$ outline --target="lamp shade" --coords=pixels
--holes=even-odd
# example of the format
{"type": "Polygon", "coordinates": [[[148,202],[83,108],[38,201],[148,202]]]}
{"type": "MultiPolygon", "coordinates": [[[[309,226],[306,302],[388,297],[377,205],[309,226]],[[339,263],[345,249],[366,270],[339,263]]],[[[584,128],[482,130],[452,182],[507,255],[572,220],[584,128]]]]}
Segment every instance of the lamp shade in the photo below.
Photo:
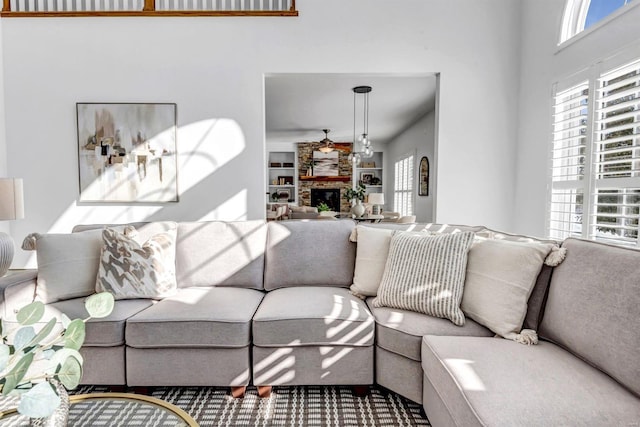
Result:
{"type": "Polygon", "coordinates": [[[382,193],[370,193],[368,196],[368,203],[374,205],[384,205],[384,194],[382,193]]]}
{"type": "Polygon", "coordinates": [[[22,179],[10,178],[0,178],[0,220],[12,220],[24,218],[23,182],[22,179]]]}

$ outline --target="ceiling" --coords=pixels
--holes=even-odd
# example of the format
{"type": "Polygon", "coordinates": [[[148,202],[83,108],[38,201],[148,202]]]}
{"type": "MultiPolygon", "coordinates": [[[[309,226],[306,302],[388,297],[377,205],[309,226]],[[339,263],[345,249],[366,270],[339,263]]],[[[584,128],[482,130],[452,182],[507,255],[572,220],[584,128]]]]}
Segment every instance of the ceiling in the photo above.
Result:
{"type": "MultiPolygon", "coordinates": [[[[436,77],[432,74],[409,75],[323,74],[270,74],[265,77],[266,144],[288,142],[310,142],[323,140],[324,136],[322,129],[330,129],[329,138],[335,142],[349,142],[353,140],[354,115],[354,95],[352,87],[366,85],[373,87],[369,97],[369,135],[373,143],[387,143],[425,114],[435,109],[436,85],[436,77]]],[[[363,133],[363,95],[356,95],[356,135],[363,133]]]]}

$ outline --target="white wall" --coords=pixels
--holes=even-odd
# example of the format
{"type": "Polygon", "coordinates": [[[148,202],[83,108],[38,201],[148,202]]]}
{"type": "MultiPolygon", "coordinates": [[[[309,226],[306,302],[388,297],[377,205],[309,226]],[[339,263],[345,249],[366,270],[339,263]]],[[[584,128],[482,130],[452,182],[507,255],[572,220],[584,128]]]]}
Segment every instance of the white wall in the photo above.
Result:
{"type": "MultiPolygon", "coordinates": [[[[18,242],[29,232],[67,232],[74,224],[166,219],[186,220],[264,218],[264,73],[418,73],[441,72],[440,90],[437,221],[456,223],[480,223],[509,231],[514,203],[515,143],[517,129],[519,58],[520,2],[511,0],[404,0],[392,3],[385,0],[299,0],[299,18],[141,18],[5,19],[2,28],[9,173],[25,178],[27,219],[14,223],[13,236],[18,242]],[[178,133],[180,203],[159,205],[78,205],[78,186],[75,102],[175,102],[178,106],[178,133]]],[[[30,254],[18,252],[14,269],[27,263],[30,254]]]]}
{"type": "Polygon", "coordinates": [[[394,176],[394,164],[400,157],[411,153],[415,155],[414,173],[415,197],[415,212],[417,222],[433,222],[434,195],[435,195],[434,179],[436,175],[436,160],[434,156],[435,142],[435,112],[431,111],[425,115],[387,144],[385,172],[387,177],[385,188],[385,198],[388,202],[385,209],[393,211],[393,190],[395,181],[394,176]],[[418,176],[420,160],[424,155],[429,159],[430,171],[430,187],[429,196],[418,196],[418,176]]]}
{"type": "MultiPolygon", "coordinates": [[[[1,46],[2,46],[2,28],[3,20],[0,20],[0,177],[7,177],[7,149],[6,144],[5,121],[4,92],[4,82],[3,73],[4,69],[3,64],[3,58],[1,46]]],[[[0,221],[0,232],[10,233],[10,222],[0,221]]]]}
{"type": "Polygon", "coordinates": [[[558,50],[557,46],[565,0],[537,0],[523,2],[522,15],[522,53],[520,99],[520,113],[518,138],[516,191],[514,228],[519,232],[540,236],[545,236],[545,217],[547,205],[547,186],[548,160],[551,126],[552,87],[555,82],[630,46],[638,52],[636,57],[640,57],[640,49],[636,43],[640,42],[640,7],[634,7],[624,14],[558,50]]]}

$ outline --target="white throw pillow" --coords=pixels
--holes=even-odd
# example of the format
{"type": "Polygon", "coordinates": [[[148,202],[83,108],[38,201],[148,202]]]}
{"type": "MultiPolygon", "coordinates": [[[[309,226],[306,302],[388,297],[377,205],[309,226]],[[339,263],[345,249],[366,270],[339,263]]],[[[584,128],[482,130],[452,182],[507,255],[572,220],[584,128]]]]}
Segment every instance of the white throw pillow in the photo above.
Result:
{"type": "Polygon", "coordinates": [[[32,249],[35,243],[37,258],[38,272],[36,290],[36,299],[46,303],[51,303],[62,300],[87,296],[95,293],[95,280],[98,269],[102,240],[101,236],[102,230],[98,229],[76,233],[62,234],[33,234],[27,237],[23,246],[28,242],[32,249]]]}
{"type": "Polygon", "coordinates": [[[477,238],[469,252],[464,292],[461,307],[465,315],[488,328],[497,334],[508,339],[519,340],[518,335],[521,331],[528,307],[527,303],[547,255],[551,252],[555,245],[550,243],[524,242],[477,238]]]}
{"type": "Polygon", "coordinates": [[[97,292],[107,291],[112,293],[116,299],[147,298],[159,299],[176,294],[177,287],[175,268],[175,245],[177,230],[177,226],[151,236],[142,245],[135,240],[141,236],[130,229],[126,230],[133,238],[112,229],[107,228],[102,233],[103,244],[95,288],[97,292]]]}
{"type": "Polygon", "coordinates": [[[356,232],[357,236],[356,258],[353,282],[350,289],[353,294],[360,297],[365,296],[376,296],[384,272],[389,250],[392,235],[394,231],[390,229],[377,228],[362,226],[357,226],[356,232]]]}
{"type": "Polygon", "coordinates": [[[455,325],[462,326],[465,322],[464,314],[460,308],[467,264],[467,254],[475,236],[472,232],[463,232],[451,234],[425,235],[425,233],[397,232],[392,236],[388,256],[378,295],[373,304],[377,307],[385,306],[419,312],[437,317],[450,319],[455,325]]]}

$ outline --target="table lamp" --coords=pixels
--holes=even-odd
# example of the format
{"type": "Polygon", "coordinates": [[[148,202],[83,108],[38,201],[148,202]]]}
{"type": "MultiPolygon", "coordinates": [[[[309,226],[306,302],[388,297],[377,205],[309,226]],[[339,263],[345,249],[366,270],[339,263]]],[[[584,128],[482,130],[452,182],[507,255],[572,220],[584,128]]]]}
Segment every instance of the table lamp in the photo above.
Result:
{"type": "MultiPolygon", "coordinates": [[[[20,219],[24,217],[23,186],[22,179],[6,178],[0,178],[0,221],[20,219]]],[[[10,235],[0,232],[0,277],[4,276],[7,272],[12,262],[14,254],[14,242],[10,235]]]]}
{"type": "Polygon", "coordinates": [[[381,205],[384,205],[384,194],[382,193],[370,193],[368,196],[368,203],[373,206],[372,207],[372,214],[375,215],[380,215],[382,210],[381,205]]]}

